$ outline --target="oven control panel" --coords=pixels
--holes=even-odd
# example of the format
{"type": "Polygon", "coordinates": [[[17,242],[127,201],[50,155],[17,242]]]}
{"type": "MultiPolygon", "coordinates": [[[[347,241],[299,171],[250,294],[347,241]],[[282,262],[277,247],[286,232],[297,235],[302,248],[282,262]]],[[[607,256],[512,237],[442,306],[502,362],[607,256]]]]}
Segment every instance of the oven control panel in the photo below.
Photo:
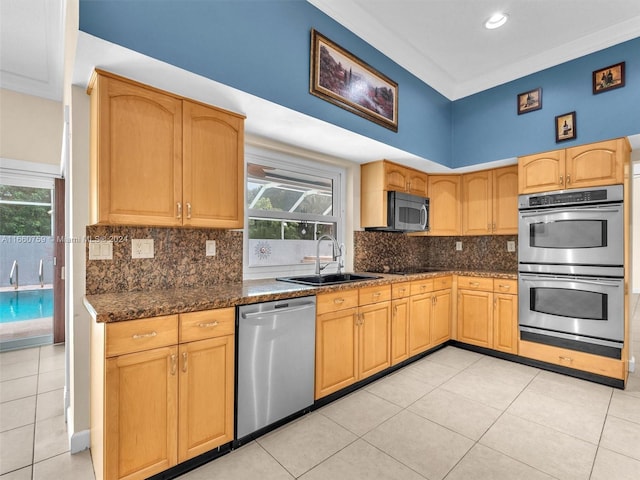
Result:
{"type": "Polygon", "coordinates": [[[522,209],[553,206],[568,205],[579,205],[608,202],[617,202],[622,201],[623,195],[622,185],[615,185],[592,189],[586,189],[566,190],[519,196],[519,208],[522,209]]]}

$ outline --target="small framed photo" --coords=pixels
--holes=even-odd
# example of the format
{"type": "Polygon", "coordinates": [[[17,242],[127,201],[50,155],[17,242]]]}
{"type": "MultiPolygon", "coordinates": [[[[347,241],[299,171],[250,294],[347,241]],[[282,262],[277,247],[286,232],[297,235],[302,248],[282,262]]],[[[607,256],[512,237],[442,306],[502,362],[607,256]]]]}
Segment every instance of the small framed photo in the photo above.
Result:
{"type": "Polygon", "coordinates": [[[576,111],[564,114],[555,117],[556,143],[577,138],[576,125],[576,111]]]}
{"type": "Polygon", "coordinates": [[[518,115],[541,109],[542,107],[542,88],[538,88],[533,90],[526,92],[521,93],[517,95],[517,111],[518,115]]]}
{"type": "Polygon", "coordinates": [[[622,87],[625,85],[625,62],[621,62],[598,70],[593,71],[592,78],[593,94],[603,93],[603,92],[622,87]]]}

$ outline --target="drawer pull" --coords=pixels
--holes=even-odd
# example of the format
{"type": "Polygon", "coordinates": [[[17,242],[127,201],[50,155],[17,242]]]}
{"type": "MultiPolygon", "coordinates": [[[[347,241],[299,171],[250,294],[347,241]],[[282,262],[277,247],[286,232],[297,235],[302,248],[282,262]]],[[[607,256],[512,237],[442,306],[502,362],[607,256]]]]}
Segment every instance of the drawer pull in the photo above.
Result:
{"type": "Polygon", "coordinates": [[[133,340],[134,339],[137,339],[148,338],[157,336],[157,332],[155,331],[150,332],[141,334],[136,334],[132,335],[133,340]]]}
{"type": "Polygon", "coordinates": [[[510,290],[511,285],[507,285],[499,284],[499,288],[505,290],[510,290]]]}
{"type": "Polygon", "coordinates": [[[404,293],[406,290],[406,288],[400,288],[399,290],[400,294],[404,294],[404,293]]]}
{"type": "Polygon", "coordinates": [[[478,282],[470,282],[470,286],[477,287],[481,286],[480,285],[480,283],[478,282]]]}
{"type": "Polygon", "coordinates": [[[186,203],[187,207],[187,219],[191,219],[192,212],[192,208],[190,203],[188,202],[186,203]]]}
{"type": "Polygon", "coordinates": [[[188,360],[188,356],[187,352],[183,352],[182,357],[183,361],[182,370],[185,374],[187,372],[187,368],[188,364],[187,365],[188,360]]]}
{"type": "Polygon", "coordinates": [[[381,292],[376,292],[371,295],[376,298],[380,296],[381,294],[381,292]]]}
{"type": "Polygon", "coordinates": [[[182,217],[182,206],[181,202],[177,202],[177,213],[176,218],[181,219],[182,217]]]}
{"type": "Polygon", "coordinates": [[[212,321],[214,322],[202,323],[198,323],[197,326],[201,328],[208,328],[217,326],[219,324],[218,321],[212,321]]]}
{"type": "Polygon", "coordinates": [[[340,297],[341,298],[335,298],[334,301],[335,304],[341,304],[345,302],[345,299],[340,297]]]}
{"type": "Polygon", "coordinates": [[[559,356],[559,360],[564,361],[566,361],[571,363],[574,360],[571,357],[559,356]]]}

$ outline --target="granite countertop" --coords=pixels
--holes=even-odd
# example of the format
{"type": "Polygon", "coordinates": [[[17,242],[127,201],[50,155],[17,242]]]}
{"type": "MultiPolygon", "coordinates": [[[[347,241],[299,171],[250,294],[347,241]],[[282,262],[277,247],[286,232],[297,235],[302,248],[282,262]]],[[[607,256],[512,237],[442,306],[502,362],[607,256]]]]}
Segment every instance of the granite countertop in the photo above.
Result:
{"type": "Polygon", "coordinates": [[[239,305],[299,297],[366,286],[395,283],[419,279],[449,275],[462,275],[511,279],[517,279],[517,272],[477,271],[463,271],[445,270],[433,272],[407,275],[375,274],[381,278],[344,284],[316,287],[278,281],[274,279],[252,280],[236,283],[198,287],[148,291],[127,292],[87,295],[84,299],[84,304],[96,322],[114,322],[212,309],[230,307],[239,305]]]}

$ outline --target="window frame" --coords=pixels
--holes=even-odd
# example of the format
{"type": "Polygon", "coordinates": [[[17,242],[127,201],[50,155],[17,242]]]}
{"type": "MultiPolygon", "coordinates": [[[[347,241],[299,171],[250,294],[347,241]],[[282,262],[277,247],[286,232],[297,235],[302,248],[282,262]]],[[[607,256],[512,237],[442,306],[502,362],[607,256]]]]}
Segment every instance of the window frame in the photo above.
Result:
{"type": "MultiPolygon", "coordinates": [[[[346,169],[311,156],[254,146],[246,145],[245,150],[244,168],[245,172],[244,189],[245,187],[244,204],[243,269],[243,276],[244,280],[268,278],[285,275],[314,273],[315,264],[292,264],[272,266],[249,266],[249,223],[250,213],[246,190],[249,179],[247,172],[247,164],[252,163],[280,168],[308,175],[315,175],[325,178],[330,178],[333,182],[333,214],[330,218],[335,220],[336,226],[336,240],[340,243],[344,243],[345,239],[346,211],[346,169]]],[[[271,218],[287,220],[299,220],[299,215],[288,212],[270,212],[266,214],[263,210],[260,214],[251,216],[257,218],[271,218]]],[[[337,270],[337,264],[331,264],[324,272],[331,272],[337,270]]],[[[326,221],[327,217],[319,215],[315,215],[318,221],[326,221]]]]}

